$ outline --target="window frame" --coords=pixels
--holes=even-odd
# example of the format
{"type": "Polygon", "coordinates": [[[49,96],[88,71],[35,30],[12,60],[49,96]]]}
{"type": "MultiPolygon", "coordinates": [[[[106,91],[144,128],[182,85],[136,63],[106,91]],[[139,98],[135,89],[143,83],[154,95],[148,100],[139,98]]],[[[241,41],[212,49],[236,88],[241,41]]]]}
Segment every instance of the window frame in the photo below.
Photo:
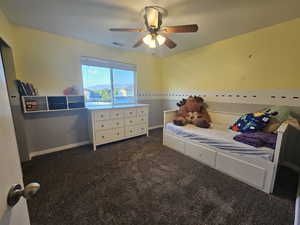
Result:
{"type": "MultiPolygon", "coordinates": [[[[82,68],[83,65],[107,68],[110,70],[110,77],[111,95],[112,99],[111,104],[107,104],[108,105],[125,105],[136,104],[137,102],[137,78],[136,65],[117,61],[102,59],[91,57],[83,56],[81,57],[80,58],[80,67],[82,82],[83,93],[84,91],[83,77],[82,68]],[[133,78],[134,83],[133,87],[134,89],[133,94],[134,92],[133,101],[134,102],[124,103],[115,103],[115,99],[113,73],[113,69],[126,70],[131,71],[133,72],[134,80],[133,78]]],[[[87,105],[91,106],[96,106],[98,105],[89,104],[84,99],[86,107],[87,105]]],[[[99,104],[99,106],[105,106],[106,104],[99,104]]]]}

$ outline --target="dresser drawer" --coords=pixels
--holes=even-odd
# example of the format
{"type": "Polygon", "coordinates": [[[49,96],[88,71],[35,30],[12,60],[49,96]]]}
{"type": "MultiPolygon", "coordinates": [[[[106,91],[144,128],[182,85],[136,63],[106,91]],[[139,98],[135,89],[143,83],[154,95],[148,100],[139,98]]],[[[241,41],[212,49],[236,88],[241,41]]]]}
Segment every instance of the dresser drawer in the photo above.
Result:
{"type": "Polygon", "coordinates": [[[102,130],[109,129],[113,128],[113,123],[114,122],[110,121],[99,120],[95,122],[95,130],[102,130]]]}
{"type": "Polygon", "coordinates": [[[137,112],[136,108],[134,108],[132,109],[124,110],[124,113],[125,117],[136,117],[137,112]]]}
{"type": "Polygon", "coordinates": [[[135,136],[136,131],[134,130],[136,130],[134,126],[130,126],[132,127],[126,127],[125,130],[125,135],[126,137],[130,137],[135,136]]]}
{"type": "Polygon", "coordinates": [[[114,129],[113,132],[113,139],[115,140],[119,140],[123,138],[124,138],[125,135],[124,128],[117,128],[119,129],[114,129]]]}
{"type": "Polygon", "coordinates": [[[110,118],[113,119],[117,119],[122,118],[125,116],[123,114],[125,113],[121,110],[113,110],[111,111],[110,112],[110,118]]]}
{"type": "Polygon", "coordinates": [[[95,121],[101,120],[105,120],[109,119],[109,112],[108,110],[105,110],[101,111],[97,111],[93,112],[94,114],[95,121]]]}
{"type": "Polygon", "coordinates": [[[140,116],[138,117],[143,116],[147,116],[148,112],[148,108],[146,107],[139,107],[141,108],[137,108],[137,116],[140,116]]]}
{"type": "Polygon", "coordinates": [[[95,140],[97,144],[105,143],[113,140],[114,131],[112,130],[104,130],[102,131],[96,131],[95,134],[95,140]]]}
{"type": "Polygon", "coordinates": [[[137,117],[136,120],[136,124],[144,124],[148,122],[148,121],[147,117],[141,116],[143,117],[137,117]]]}
{"type": "Polygon", "coordinates": [[[135,134],[138,135],[145,134],[147,132],[147,128],[146,125],[139,125],[135,127],[135,134]]]}
{"type": "Polygon", "coordinates": [[[124,123],[123,119],[119,119],[117,120],[109,120],[105,121],[103,120],[99,120],[95,122],[95,130],[102,130],[114,128],[119,128],[124,127],[124,123]]]}
{"type": "Polygon", "coordinates": [[[112,125],[112,128],[119,128],[124,127],[124,120],[122,119],[116,119],[118,120],[113,120],[111,121],[112,125]]]}
{"type": "Polygon", "coordinates": [[[125,126],[131,126],[136,124],[136,122],[137,118],[131,117],[133,118],[126,118],[125,121],[125,126]]]}

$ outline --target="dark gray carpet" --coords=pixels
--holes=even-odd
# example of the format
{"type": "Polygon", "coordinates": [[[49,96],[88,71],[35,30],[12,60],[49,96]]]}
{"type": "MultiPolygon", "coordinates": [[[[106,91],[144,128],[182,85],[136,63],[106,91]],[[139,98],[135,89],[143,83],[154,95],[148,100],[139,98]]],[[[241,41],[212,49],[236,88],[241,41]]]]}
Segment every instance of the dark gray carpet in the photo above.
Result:
{"type": "Polygon", "coordinates": [[[182,225],[284,225],[293,224],[295,187],[290,185],[298,178],[293,174],[286,173],[281,174],[282,186],[277,184],[275,195],[268,195],[219,172],[165,147],[161,145],[163,132],[159,129],[151,132],[149,137],[140,137],[100,147],[96,152],[90,152],[91,146],[84,147],[38,157],[29,162],[23,164],[25,184],[36,180],[41,183],[41,191],[35,199],[28,201],[32,225],[95,225],[101,224],[128,225],[154,225],[159,224],[182,225]]]}

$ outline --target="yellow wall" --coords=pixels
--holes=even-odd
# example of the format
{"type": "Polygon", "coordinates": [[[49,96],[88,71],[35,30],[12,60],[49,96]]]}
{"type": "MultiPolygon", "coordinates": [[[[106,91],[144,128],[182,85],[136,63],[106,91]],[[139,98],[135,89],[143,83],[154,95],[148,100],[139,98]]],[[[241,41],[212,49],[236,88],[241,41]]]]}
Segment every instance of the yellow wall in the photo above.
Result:
{"type": "Polygon", "coordinates": [[[21,79],[32,83],[40,90],[40,94],[51,95],[59,95],[67,87],[75,85],[82,91],[82,79],[80,65],[80,56],[87,56],[124,62],[137,65],[138,90],[160,90],[161,81],[157,62],[158,58],[150,55],[144,55],[128,51],[110,48],[58,35],[40,31],[20,26],[14,26],[14,30],[16,43],[16,67],[17,77],[21,79]]]}
{"type": "Polygon", "coordinates": [[[161,61],[162,79],[162,90],[235,90],[296,89],[300,89],[300,19],[294,20],[262,29],[226,40],[218,42],[196,49],[165,58],[161,61]]]}
{"type": "Polygon", "coordinates": [[[300,65],[299,61],[300,47],[300,19],[293,20],[208,45],[169,57],[161,58],[111,48],[28,28],[10,24],[0,9],[0,36],[13,47],[17,74],[18,78],[31,82],[40,90],[40,94],[61,94],[63,89],[69,86],[74,85],[81,89],[82,81],[80,67],[80,56],[88,56],[125,62],[137,65],[138,89],[143,90],[232,90],[300,89],[300,65]]]}
{"type": "Polygon", "coordinates": [[[13,35],[13,27],[9,22],[4,14],[0,8],[0,38],[1,38],[8,44],[9,44],[12,48],[14,44],[13,35]]]}

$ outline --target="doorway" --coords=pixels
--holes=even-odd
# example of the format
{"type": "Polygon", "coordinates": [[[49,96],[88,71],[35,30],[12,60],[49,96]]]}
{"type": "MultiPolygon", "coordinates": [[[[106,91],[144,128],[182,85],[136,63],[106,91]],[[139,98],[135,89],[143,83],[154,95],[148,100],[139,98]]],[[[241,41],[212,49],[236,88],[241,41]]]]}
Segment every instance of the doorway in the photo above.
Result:
{"type": "Polygon", "coordinates": [[[15,67],[12,48],[7,44],[4,40],[0,39],[0,50],[6,81],[9,98],[9,101],[12,114],[15,131],[20,159],[23,162],[29,160],[29,154],[28,147],[26,139],[25,120],[22,110],[21,97],[19,94],[17,87],[15,83],[16,77],[15,67]]]}

